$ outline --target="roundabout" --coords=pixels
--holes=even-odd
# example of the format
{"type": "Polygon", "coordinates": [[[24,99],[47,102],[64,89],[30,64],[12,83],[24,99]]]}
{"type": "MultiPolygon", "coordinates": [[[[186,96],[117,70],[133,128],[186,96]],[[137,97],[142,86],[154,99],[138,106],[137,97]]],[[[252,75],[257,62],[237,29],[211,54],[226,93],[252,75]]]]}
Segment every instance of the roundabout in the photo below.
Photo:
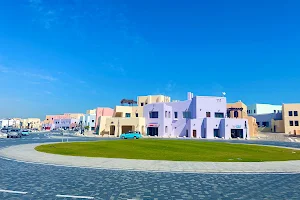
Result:
{"type": "Polygon", "coordinates": [[[220,142],[173,140],[164,140],[150,139],[148,140],[108,140],[84,142],[73,142],[42,144],[37,143],[13,146],[6,148],[0,150],[0,156],[5,159],[10,159],[33,164],[38,164],[71,167],[117,170],[124,170],[154,172],[195,173],[300,173],[300,169],[299,150],[295,148],[282,148],[259,145],[239,144],[220,142]]]}
{"type": "MultiPolygon", "coordinates": [[[[137,160],[145,163],[138,165],[142,170],[132,169],[127,163],[137,161],[133,159],[120,159],[73,156],[67,156],[38,152],[33,148],[45,144],[54,144],[63,141],[59,136],[52,138],[30,136],[24,139],[6,139],[0,140],[0,166],[1,179],[0,184],[0,199],[72,199],[71,197],[79,199],[161,199],[246,199],[299,199],[298,185],[300,184],[300,175],[296,169],[300,166],[298,161],[260,162],[201,162],[198,173],[193,169],[194,165],[190,167],[182,163],[199,163],[194,161],[137,160]],[[233,166],[237,169],[243,167],[245,163],[253,166],[252,172],[245,169],[237,172],[232,170],[233,166]],[[94,160],[101,159],[100,165],[96,166],[94,160]],[[274,164],[280,163],[279,170],[273,168],[274,164]],[[258,165],[269,163],[265,169],[258,165]],[[173,170],[166,170],[173,166],[173,170]],[[175,163],[171,167],[170,163],[175,163]]],[[[234,143],[241,143],[278,146],[296,148],[300,147],[299,143],[289,143],[265,141],[230,141],[234,143]]],[[[70,137],[69,141],[80,143],[88,140],[92,141],[99,140],[103,142],[113,139],[106,138],[96,139],[70,137]]]]}
{"type": "Polygon", "coordinates": [[[196,140],[170,140],[148,139],[141,140],[125,140],[103,141],[98,141],[74,143],[62,143],[41,145],[34,148],[36,151],[47,153],[70,156],[92,157],[113,158],[133,159],[144,160],[184,161],[225,162],[253,162],[276,161],[300,160],[300,150],[277,147],[264,146],[260,145],[238,144],[222,142],[215,142],[196,140]]]}

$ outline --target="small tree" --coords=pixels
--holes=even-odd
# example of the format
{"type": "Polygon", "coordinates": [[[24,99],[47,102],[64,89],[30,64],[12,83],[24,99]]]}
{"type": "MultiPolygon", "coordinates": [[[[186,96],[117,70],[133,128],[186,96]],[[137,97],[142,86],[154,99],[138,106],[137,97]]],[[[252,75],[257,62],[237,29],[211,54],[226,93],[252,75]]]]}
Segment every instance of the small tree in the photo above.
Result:
{"type": "Polygon", "coordinates": [[[85,126],[84,128],[85,130],[89,130],[89,126],[85,126]]]}

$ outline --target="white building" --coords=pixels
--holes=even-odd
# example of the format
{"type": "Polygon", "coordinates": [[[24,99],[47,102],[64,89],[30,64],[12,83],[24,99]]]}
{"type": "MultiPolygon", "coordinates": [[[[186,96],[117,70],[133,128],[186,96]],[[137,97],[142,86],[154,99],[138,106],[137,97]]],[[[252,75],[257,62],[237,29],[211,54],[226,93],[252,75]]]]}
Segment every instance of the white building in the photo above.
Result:
{"type": "Polygon", "coordinates": [[[255,105],[251,105],[247,106],[247,111],[248,115],[257,115],[264,114],[277,113],[281,113],[282,111],[282,105],[278,105],[264,104],[253,104],[255,105]]]}
{"type": "Polygon", "coordinates": [[[0,122],[0,128],[14,127],[19,128],[20,124],[20,120],[18,119],[10,118],[6,118],[8,119],[1,119],[0,122]]]}
{"type": "Polygon", "coordinates": [[[96,123],[96,114],[85,114],[85,115],[80,117],[80,123],[82,123],[82,126],[83,128],[87,126],[89,127],[88,131],[95,131],[96,123]]]}

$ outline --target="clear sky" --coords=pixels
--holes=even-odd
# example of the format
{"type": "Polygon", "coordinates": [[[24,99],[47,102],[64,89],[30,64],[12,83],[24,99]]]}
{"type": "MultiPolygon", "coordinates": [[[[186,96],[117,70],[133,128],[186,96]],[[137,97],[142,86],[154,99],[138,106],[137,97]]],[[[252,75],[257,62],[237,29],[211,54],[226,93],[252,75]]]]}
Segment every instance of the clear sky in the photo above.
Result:
{"type": "Polygon", "coordinates": [[[183,1],[165,0],[108,0],[104,1],[96,0],[13,0],[0,2],[0,117],[43,117],[47,114],[57,114],[67,112],[84,112],[88,109],[105,106],[114,107],[124,98],[135,99],[138,95],[161,94],[169,95],[174,99],[185,100],[187,91],[192,91],[196,95],[220,95],[225,90],[229,102],[241,100],[247,104],[260,103],[280,104],[300,101],[300,1],[253,0],[249,1],[233,0],[187,0],[183,1]]]}

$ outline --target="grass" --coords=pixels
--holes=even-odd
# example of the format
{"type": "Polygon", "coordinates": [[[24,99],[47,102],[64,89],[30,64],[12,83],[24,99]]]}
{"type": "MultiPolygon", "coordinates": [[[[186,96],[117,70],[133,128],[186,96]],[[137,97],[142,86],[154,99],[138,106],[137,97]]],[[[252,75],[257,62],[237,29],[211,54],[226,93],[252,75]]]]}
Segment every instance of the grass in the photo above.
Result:
{"type": "Polygon", "coordinates": [[[146,139],[142,139],[138,140],[121,140],[105,141],[60,143],[37,146],[35,150],[42,152],[65,155],[76,156],[96,157],[115,158],[139,159],[150,160],[160,160],[183,161],[202,161],[225,162],[251,162],[274,161],[300,160],[300,151],[291,149],[254,145],[240,144],[236,144],[221,142],[195,141],[191,140],[168,140],[146,139]]]}

